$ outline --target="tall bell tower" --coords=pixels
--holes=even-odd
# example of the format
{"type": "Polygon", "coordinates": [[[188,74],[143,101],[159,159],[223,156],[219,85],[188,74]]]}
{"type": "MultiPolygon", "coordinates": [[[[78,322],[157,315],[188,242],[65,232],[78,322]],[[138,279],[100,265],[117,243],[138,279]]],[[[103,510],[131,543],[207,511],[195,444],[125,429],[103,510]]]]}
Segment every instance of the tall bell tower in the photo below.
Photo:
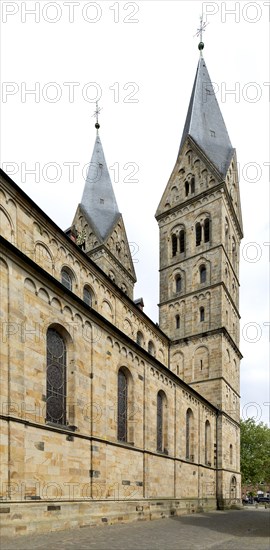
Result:
{"type": "Polygon", "coordinates": [[[240,482],[240,448],[239,420],[240,396],[239,368],[241,356],[239,349],[239,247],[243,235],[236,153],[231,143],[215,94],[202,52],[203,42],[199,44],[200,56],[180,146],[175,165],[157,210],[156,215],[160,232],[160,293],[159,316],[160,328],[171,338],[170,367],[176,374],[217,407],[220,412],[217,424],[216,466],[218,471],[218,498],[220,505],[226,505],[234,486],[240,482]]]}

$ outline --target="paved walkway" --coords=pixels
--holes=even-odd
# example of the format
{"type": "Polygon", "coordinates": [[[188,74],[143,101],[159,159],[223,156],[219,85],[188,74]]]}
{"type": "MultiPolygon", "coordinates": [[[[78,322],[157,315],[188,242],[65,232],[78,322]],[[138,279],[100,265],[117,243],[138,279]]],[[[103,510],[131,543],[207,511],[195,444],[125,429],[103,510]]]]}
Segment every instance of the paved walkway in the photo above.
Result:
{"type": "Polygon", "coordinates": [[[269,536],[270,520],[270,511],[263,508],[248,507],[243,510],[237,511],[222,511],[150,521],[99,527],[90,527],[67,531],[55,532],[49,534],[17,537],[12,540],[3,537],[0,542],[1,550],[32,550],[36,549],[69,550],[115,550],[207,550],[269,550],[270,544],[269,536]]]}

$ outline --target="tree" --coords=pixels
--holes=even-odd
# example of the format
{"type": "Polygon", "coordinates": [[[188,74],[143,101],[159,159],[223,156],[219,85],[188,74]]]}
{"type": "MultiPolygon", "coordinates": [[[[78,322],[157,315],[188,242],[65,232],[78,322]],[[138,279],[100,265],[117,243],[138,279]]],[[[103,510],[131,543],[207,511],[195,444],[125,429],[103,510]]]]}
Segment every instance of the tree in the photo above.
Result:
{"type": "Polygon", "coordinates": [[[250,484],[254,485],[258,483],[270,483],[270,430],[266,425],[261,422],[257,424],[253,418],[250,418],[244,421],[240,420],[240,427],[241,440],[240,453],[240,459],[242,479],[242,484],[250,484]]]}

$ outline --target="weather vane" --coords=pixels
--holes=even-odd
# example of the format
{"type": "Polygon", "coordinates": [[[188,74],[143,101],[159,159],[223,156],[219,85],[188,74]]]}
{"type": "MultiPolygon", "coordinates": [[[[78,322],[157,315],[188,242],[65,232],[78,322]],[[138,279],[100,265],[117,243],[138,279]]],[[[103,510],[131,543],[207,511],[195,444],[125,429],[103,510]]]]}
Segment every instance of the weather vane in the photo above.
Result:
{"type": "Polygon", "coordinates": [[[203,22],[203,15],[201,15],[200,18],[200,26],[197,30],[196,34],[194,36],[200,37],[200,42],[198,46],[198,47],[202,56],[202,51],[204,47],[204,44],[202,40],[203,34],[203,33],[206,29],[206,27],[208,24],[207,22],[203,22]]]}
{"type": "Polygon", "coordinates": [[[98,116],[102,108],[101,109],[98,105],[98,100],[96,103],[96,109],[93,115],[91,115],[96,117],[95,129],[96,128],[97,130],[97,134],[100,127],[99,120],[98,121],[98,116]]]}

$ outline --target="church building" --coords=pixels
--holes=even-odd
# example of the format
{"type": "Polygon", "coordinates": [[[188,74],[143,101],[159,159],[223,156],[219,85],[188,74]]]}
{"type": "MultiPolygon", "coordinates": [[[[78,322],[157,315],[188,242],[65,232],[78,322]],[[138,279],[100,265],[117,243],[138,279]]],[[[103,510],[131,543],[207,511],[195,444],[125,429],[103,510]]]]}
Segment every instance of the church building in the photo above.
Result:
{"type": "Polygon", "coordinates": [[[152,321],[143,311],[143,299],[133,299],[136,277],[123,218],[119,211],[101,141],[99,124],[81,202],[76,208],[68,230],[63,231],[2,170],[0,174],[1,364],[1,465],[0,510],[3,536],[136,520],[146,520],[195,512],[241,506],[241,497],[239,416],[240,412],[239,287],[239,244],[243,236],[236,153],[231,143],[210,79],[200,44],[200,56],[176,162],[156,212],[159,233],[160,274],[159,325],[152,321]]]}

